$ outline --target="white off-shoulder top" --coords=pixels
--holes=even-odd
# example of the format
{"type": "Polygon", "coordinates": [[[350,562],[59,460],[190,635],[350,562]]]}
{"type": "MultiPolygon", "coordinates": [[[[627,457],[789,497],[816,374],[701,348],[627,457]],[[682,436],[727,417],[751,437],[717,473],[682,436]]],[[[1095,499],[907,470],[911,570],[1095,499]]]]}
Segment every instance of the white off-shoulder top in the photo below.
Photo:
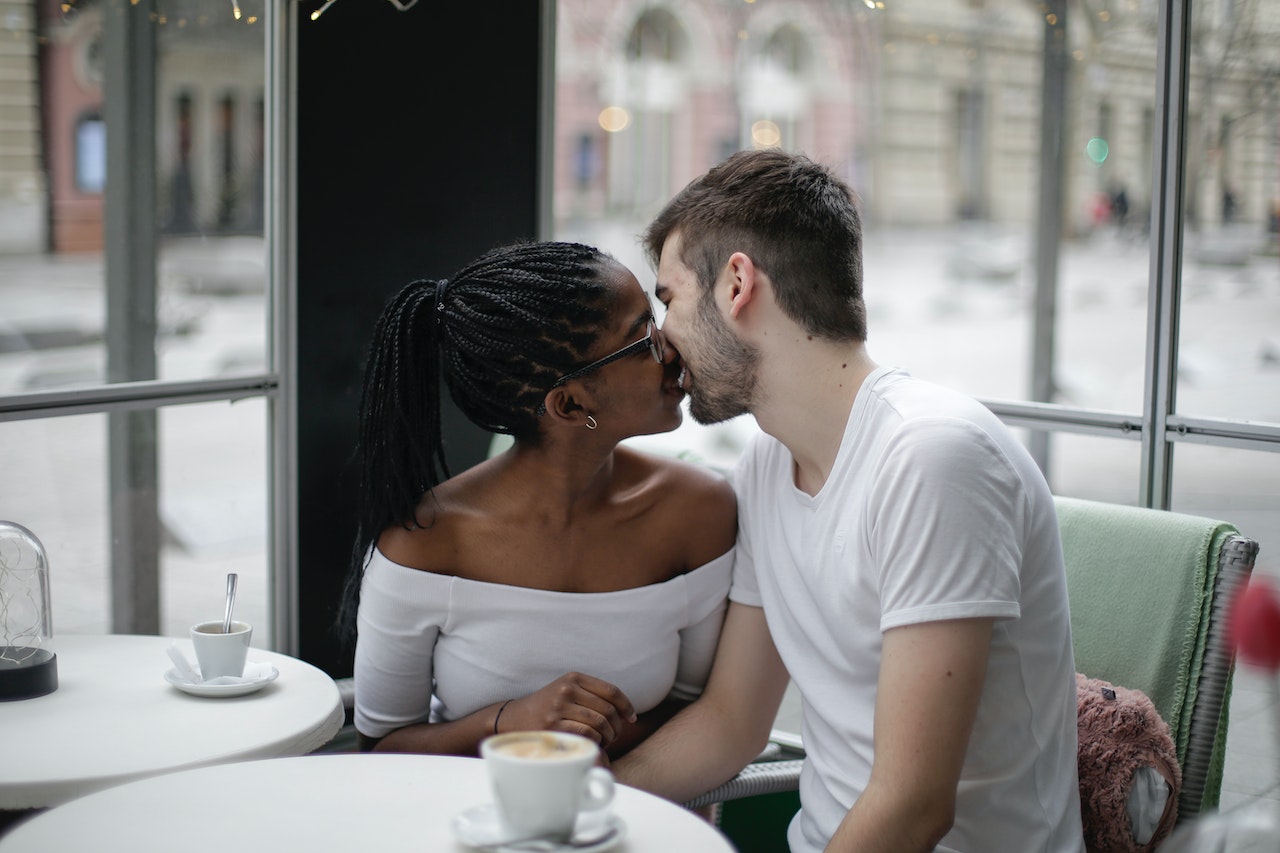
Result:
{"type": "Polygon", "coordinates": [[[565,593],[476,581],[414,569],[393,562],[374,548],[362,582],[355,661],[355,726],[362,734],[377,738],[409,724],[455,720],[493,703],[530,694],[567,672],[578,671],[610,682],[621,688],[641,714],[668,697],[691,699],[700,693],[709,673],[725,611],[734,560],[733,550],[694,570],[657,584],[606,593],[565,593]]]}

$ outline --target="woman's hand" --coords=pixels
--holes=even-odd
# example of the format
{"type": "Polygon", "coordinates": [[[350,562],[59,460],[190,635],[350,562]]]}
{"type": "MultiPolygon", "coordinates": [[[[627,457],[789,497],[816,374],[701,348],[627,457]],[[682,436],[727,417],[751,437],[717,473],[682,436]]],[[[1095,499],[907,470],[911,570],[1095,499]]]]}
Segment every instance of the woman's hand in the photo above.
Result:
{"type": "Polygon", "coordinates": [[[624,724],[636,721],[636,713],[630,700],[618,687],[595,677],[570,671],[532,694],[507,703],[498,720],[498,731],[529,730],[554,730],[583,735],[603,747],[609,746],[623,730],[624,724]]]}

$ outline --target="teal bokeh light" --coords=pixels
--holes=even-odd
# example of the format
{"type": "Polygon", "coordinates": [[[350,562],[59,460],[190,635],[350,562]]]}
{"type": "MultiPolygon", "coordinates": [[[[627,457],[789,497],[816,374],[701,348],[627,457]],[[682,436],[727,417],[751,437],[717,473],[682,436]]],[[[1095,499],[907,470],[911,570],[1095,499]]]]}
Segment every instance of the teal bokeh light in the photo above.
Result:
{"type": "Polygon", "coordinates": [[[1109,146],[1106,140],[1098,137],[1095,137],[1090,139],[1086,145],[1086,155],[1096,164],[1100,165],[1106,160],[1109,154],[1109,146]]]}

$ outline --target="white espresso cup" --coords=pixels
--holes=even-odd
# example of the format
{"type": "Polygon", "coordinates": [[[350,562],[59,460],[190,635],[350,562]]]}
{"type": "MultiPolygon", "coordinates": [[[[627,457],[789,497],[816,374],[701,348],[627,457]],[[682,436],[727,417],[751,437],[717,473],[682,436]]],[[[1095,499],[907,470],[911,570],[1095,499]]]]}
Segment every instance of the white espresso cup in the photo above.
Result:
{"type": "Polygon", "coordinates": [[[479,747],[486,765],[499,815],[511,839],[546,838],[558,841],[568,841],[580,812],[604,810],[610,806],[614,793],[614,778],[608,770],[597,766],[598,746],[589,739],[573,734],[545,731],[508,732],[486,738],[479,747]]]}
{"type": "Polygon", "coordinates": [[[245,622],[232,621],[229,633],[223,633],[223,620],[198,623],[191,628],[190,634],[202,679],[206,681],[223,676],[239,677],[243,675],[253,627],[245,622]]]}

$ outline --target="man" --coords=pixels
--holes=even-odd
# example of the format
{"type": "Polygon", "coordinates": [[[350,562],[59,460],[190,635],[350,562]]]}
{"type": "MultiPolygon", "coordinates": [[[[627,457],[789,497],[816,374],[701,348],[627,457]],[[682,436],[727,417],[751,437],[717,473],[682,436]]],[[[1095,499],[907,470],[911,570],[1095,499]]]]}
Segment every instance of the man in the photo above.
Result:
{"type": "Polygon", "coordinates": [[[716,662],[704,695],[614,767],[621,780],[683,801],[729,778],[764,745],[789,674],[801,691],[806,759],[800,785],[802,807],[788,833],[792,851],[1083,851],[1076,762],[1075,680],[1063,562],[1052,496],[1033,460],[1004,426],[978,402],[873,363],[865,348],[860,219],[848,188],[820,164],[777,150],[738,153],[685,188],[649,226],[645,245],[658,266],[656,295],[668,307],[663,333],[684,359],[691,414],[707,424],[750,412],[763,429],[734,472],[740,515],[736,574],[716,662]]]}

